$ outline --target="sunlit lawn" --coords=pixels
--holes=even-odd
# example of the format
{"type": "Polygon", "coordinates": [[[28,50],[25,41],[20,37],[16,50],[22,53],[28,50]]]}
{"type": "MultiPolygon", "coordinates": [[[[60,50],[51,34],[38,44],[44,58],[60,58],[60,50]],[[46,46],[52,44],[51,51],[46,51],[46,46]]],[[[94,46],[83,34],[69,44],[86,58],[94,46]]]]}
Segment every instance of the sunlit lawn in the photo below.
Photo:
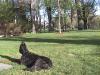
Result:
{"type": "Polygon", "coordinates": [[[70,31],[72,32],[61,33],[63,34],[53,33],[49,33],[33,34],[29,34],[29,33],[24,35],[20,37],[8,38],[0,38],[0,63],[5,63],[13,65],[13,68],[8,70],[2,71],[0,71],[0,75],[100,75],[100,31],[70,31]],[[15,59],[20,59],[21,54],[19,52],[19,46],[22,40],[26,41],[26,43],[30,51],[40,55],[43,55],[49,57],[53,62],[53,68],[49,69],[51,70],[45,70],[47,71],[42,70],[38,72],[37,71],[35,72],[24,71],[25,66],[21,65],[18,64],[10,60],[12,59],[10,58],[15,59]]]}

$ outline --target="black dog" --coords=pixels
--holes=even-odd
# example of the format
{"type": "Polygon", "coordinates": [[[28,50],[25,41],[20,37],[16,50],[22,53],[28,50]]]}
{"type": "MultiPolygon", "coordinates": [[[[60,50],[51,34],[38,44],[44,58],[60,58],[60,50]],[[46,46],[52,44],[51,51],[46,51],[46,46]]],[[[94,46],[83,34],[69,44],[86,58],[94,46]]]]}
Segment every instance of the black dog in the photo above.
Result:
{"type": "Polygon", "coordinates": [[[19,52],[22,54],[21,59],[21,64],[25,65],[27,68],[25,70],[33,71],[38,70],[36,71],[43,69],[48,69],[52,67],[52,62],[49,58],[44,56],[40,56],[36,54],[29,52],[27,48],[25,43],[23,41],[20,45],[19,52]]]}

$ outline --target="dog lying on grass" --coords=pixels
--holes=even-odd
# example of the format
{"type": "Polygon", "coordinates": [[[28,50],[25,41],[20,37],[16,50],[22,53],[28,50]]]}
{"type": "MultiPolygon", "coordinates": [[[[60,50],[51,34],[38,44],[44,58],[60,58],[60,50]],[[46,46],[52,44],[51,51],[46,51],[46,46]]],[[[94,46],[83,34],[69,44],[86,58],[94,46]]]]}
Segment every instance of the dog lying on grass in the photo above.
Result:
{"type": "Polygon", "coordinates": [[[21,59],[21,64],[25,65],[26,67],[25,71],[26,70],[31,71],[38,71],[42,69],[50,69],[52,66],[52,62],[48,57],[42,56],[29,52],[25,43],[23,41],[20,45],[19,52],[22,54],[21,59]]]}

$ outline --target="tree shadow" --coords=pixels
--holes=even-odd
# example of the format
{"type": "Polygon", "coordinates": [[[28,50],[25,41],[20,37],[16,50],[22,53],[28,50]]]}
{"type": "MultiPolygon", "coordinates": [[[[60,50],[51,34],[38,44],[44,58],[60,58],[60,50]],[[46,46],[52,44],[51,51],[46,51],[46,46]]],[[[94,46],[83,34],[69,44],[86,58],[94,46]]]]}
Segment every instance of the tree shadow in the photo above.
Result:
{"type": "MultiPolygon", "coordinates": [[[[93,45],[100,45],[100,39],[96,38],[95,39],[91,38],[79,39],[74,39],[76,38],[72,39],[67,39],[69,38],[63,39],[55,39],[49,38],[51,39],[47,38],[28,38],[22,37],[19,37],[15,38],[0,38],[0,41],[19,41],[32,42],[41,42],[54,43],[67,44],[80,44],[93,45]]],[[[83,36],[83,38],[84,38],[84,37],[83,36]]]]}
{"type": "Polygon", "coordinates": [[[19,64],[21,64],[20,59],[13,58],[9,56],[1,55],[0,56],[0,57],[4,58],[12,62],[19,64]]]}

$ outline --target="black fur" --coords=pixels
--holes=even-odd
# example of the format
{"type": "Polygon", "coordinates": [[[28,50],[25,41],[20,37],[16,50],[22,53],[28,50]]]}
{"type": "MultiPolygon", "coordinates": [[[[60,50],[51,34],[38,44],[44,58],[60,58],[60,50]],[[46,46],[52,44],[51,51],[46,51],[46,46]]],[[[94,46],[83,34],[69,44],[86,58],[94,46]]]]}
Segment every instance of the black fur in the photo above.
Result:
{"type": "Polygon", "coordinates": [[[29,52],[25,43],[23,41],[20,45],[19,52],[22,54],[21,59],[21,64],[25,65],[27,67],[26,70],[32,71],[44,69],[48,69],[52,67],[52,62],[48,57],[42,56],[29,52]]]}

